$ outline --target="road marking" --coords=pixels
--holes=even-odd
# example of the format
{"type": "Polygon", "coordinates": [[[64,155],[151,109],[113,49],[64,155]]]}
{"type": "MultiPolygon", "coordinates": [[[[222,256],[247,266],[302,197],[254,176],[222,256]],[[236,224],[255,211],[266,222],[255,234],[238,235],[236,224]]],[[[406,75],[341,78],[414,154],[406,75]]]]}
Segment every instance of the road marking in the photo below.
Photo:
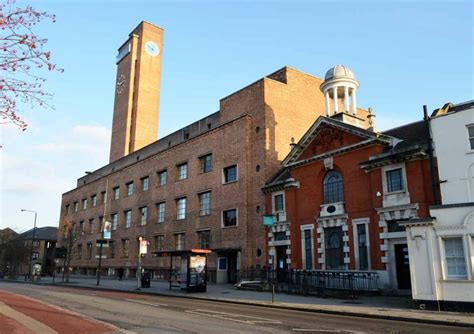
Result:
{"type": "Polygon", "coordinates": [[[195,310],[187,310],[184,312],[188,313],[200,315],[232,321],[241,323],[252,324],[262,323],[275,324],[282,324],[282,322],[278,320],[269,319],[242,315],[232,313],[228,313],[208,310],[197,309],[195,310]]]}
{"type": "Polygon", "coordinates": [[[145,305],[158,307],[163,306],[168,307],[166,306],[170,306],[169,305],[161,303],[154,303],[143,301],[132,299],[123,299],[130,302],[131,302],[145,305]]]}
{"type": "Polygon", "coordinates": [[[20,323],[35,333],[46,334],[59,334],[55,330],[48,326],[22,313],[15,310],[9,306],[2,302],[0,302],[0,313],[1,313],[10,318],[11,318],[20,323]]]}
{"type": "Polygon", "coordinates": [[[354,331],[350,330],[329,329],[321,329],[299,328],[294,328],[291,330],[299,332],[320,332],[339,333],[348,333],[361,334],[365,334],[365,332],[354,331]]]}

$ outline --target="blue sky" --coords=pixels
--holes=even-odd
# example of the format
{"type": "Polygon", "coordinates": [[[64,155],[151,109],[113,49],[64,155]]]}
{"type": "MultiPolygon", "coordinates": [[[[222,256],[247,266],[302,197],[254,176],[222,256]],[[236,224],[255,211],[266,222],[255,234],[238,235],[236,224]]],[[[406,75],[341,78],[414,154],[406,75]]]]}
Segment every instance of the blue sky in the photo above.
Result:
{"type": "Polygon", "coordinates": [[[358,91],[358,105],[375,109],[377,126],[385,129],[422,118],[422,104],[427,104],[431,110],[449,101],[459,103],[473,98],[473,1],[334,1],[330,2],[272,1],[26,1],[19,0],[18,5],[28,4],[56,15],[57,23],[43,22],[37,29],[38,34],[48,38],[54,61],[66,71],[61,74],[48,74],[46,89],[54,94],[53,102],[55,110],[22,110],[30,125],[28,131],[23,133],[9,127],[1,128],[1,178],[0,227],[12,227],[21,232],[32,227],[33,215],[19,212],[21,208],[38,210],[38,226],[58,225],[61,193],[73,188],[77,179],[87,170],[93,170],[108,162],[115,82],[115,58],[117,49],[126,39],[130,31],[143,19],[165,28],[159,130],[159,138],[219,109],[219,99],[286,65],[320,77],[334,64],[344,64],[352,69],[361,85],[358,91]]]}

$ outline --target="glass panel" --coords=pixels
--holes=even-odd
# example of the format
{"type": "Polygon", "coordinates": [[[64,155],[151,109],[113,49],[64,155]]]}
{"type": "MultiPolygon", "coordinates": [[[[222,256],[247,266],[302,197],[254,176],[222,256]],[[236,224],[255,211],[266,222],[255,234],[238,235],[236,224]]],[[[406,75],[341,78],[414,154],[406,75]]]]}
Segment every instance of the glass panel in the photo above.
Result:
{"type": "Polygon", "coordinates": [[[313,256],[312,239],[311,234],[312,230],[306,230],[304,231],[305,245],[305,262],[306,267],[305,269],[309,270],[313,269],[313,256]]]}
{"type": "Polygon", "coordinates": [[[364,224],[358,224],[357,227],[358,242],[359,256],[359,270],[368,270],[368,255],[367,240],[367,236],[366,225],[364,224]]]}
{"type": "Polygon", "coordinates": [[[325,237],[326,265],[326,269],[345,269],[344,261],[343,244],[342,238],[343,236],[342,227],[331,227],[324,230],[325,237]]]}
{"type": "Polygon", "coordinates": [[[340,173],[336,171],[332,171],[327,173],[324,179],[323,184],[323,188],[324,202],[325,204],[332,203],[343,202],[343,184],[342,177],[340,173]]]}
{"type": "Polygon", "coordinates": [[[402,169],[400,168],[398,169],[391,170],[386,172],[387,182],[387,188],[388,192],[391,192],[400,191],[404,189],[402,174],[402,169]]]}
{"type": "Polygon", "coordinates": [[[283,194],[279,194],[279,195],[274,196],[274,202],[275,212],[283,212],[284,210],[283,198],[283,194]]]}

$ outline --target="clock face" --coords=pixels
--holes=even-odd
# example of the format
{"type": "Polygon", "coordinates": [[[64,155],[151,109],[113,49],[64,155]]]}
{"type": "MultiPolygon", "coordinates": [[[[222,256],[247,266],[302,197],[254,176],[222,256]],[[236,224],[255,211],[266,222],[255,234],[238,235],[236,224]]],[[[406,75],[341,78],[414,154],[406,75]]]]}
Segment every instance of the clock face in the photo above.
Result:
{"type": "Polygon", "coordinates": [[[117,93],[120,94],[123,90],[125,86],[126,79],[124,74],[121,74],[118,79],[117,82],[116,87],[117,85],[117,93]]]}
{"type": "Polygon", "coordinates": [[[147,41],[145,44],[145,49],[148,54],[153,57],[159,56],[160,50],[158,46],[155,42],[151,41],[147,41]]]}

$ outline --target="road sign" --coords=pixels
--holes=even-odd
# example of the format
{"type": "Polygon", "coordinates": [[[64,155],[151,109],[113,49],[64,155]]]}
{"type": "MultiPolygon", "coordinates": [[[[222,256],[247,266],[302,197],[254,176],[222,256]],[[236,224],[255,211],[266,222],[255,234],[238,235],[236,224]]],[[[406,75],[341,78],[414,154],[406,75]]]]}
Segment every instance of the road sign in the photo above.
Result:
{"type": "Polygon", "coordinates": [[[264,215],[263,218],[263,225],[270,227],[270,226],[274,225],[275,221],[274,216],[272,215],[264,215]]]}
{"type": "MultiPolygon", "coordinates": [[[[104,259],[108,258],[105,256],[107,255],[102,255],[101,258],[104,259]]],[[[95,258],[98,259],[101,257],[99,255],[96,255],[95,258]]]]}

